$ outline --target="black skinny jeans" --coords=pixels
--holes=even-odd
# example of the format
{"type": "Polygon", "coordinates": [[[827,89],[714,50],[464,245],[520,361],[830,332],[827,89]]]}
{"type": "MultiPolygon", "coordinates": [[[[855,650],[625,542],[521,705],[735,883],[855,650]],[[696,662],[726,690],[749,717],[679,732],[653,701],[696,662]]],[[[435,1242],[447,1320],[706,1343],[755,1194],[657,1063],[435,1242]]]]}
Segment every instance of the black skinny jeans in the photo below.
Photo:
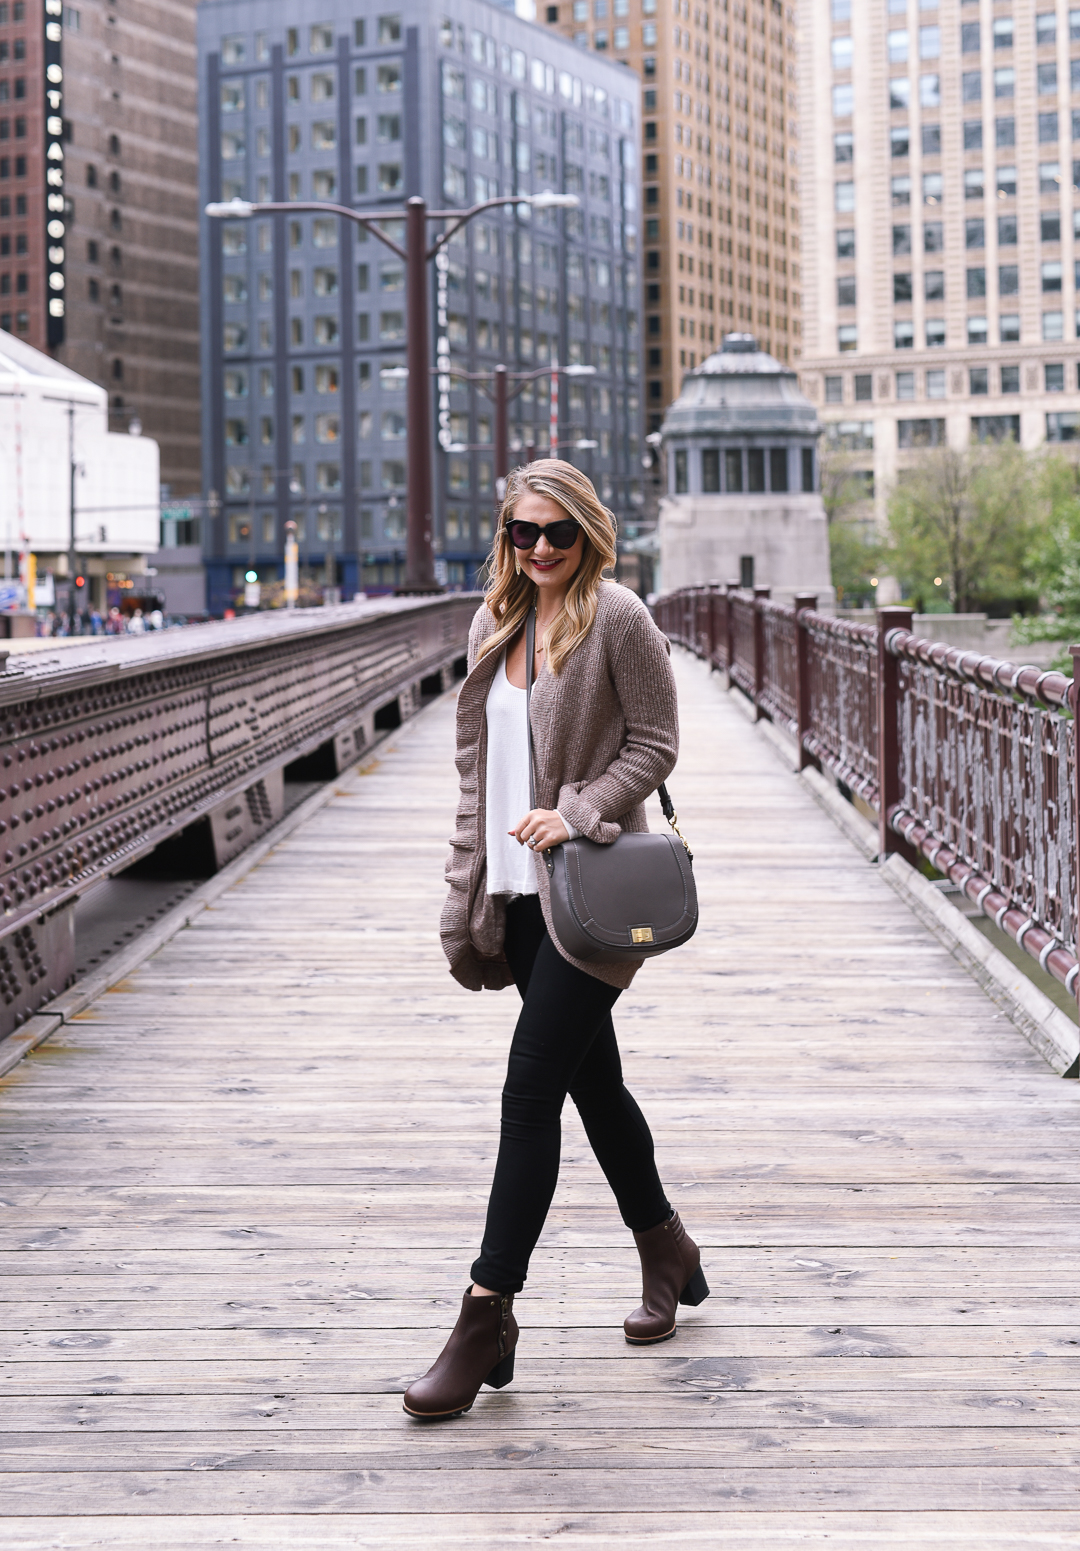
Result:
{"type": "Polygon", "coordinates": [[[623,1221],[631,1230],[644,1231],[667,1219],[671,1210],[656,1170],[652,1138],[646,1120],[625,1086],[611,1012],[620,991],[566,962],[549,938],[537,895],[517,899],[508,905],[505,950],[523,1005],[513,1037],[503,1095],[500,1145],[480,1254],[470,1270],[474,1283],[501,1293],[517,1293],[525,1282],[530,1257],[543,1227],[557,1182],[560,1161],[562,1108],[568,1091],[578,1110],[591,1146],[614,1193],[623,1221]]]}

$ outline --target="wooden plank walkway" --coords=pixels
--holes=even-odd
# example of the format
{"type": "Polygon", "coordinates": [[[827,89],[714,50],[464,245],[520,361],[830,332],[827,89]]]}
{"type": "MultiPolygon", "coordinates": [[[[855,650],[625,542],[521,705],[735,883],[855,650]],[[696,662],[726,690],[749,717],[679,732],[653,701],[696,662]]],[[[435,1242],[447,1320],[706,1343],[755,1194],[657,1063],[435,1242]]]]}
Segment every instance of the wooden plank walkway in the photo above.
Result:
{"type": "Polygon", "coordinates": [[[714,1297],[686,1317],[677,1340],[654,1351],[627,1348],[619,1324],[637,1300],[636,1256],[570,1110],[561,1187],[520,1310],[518,1381],[442,1428],[411,1424],[399,1410],[402,1387],[435,1357],[454,1314],[480,1230],[496,1140],[499,1086],[516,997],[461,992],[446,975],[435,934],[452,808],[452,702],[443,700],[404,729],[367,773],[342,780],[332,801],[143,967],[0,1083],[3,1544],[11,1551],[82,1548],[507,1547],[556,1540],[589,1547],[948,1547],[950,1551],[1075,1546],[1080,1538],[1077,1084],[1061,1082],[856,853],[698,663],[679,656],[685,752],[672,786],[697,858],[704,926],[689,947],[645,969],[617,1011],[629,1081],[651,1120],[668,1189],[704,1250],[714,1297]]]}

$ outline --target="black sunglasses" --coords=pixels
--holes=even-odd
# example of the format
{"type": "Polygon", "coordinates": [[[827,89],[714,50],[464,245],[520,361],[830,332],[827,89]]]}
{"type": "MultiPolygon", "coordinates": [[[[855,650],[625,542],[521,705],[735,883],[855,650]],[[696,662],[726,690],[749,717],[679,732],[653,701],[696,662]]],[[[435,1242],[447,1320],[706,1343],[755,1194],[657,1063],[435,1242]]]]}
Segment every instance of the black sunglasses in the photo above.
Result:
{"type": "Polygon", "coordinates": [[[523,520],[512,519],[506,522],[505,528],[515,548],[522,550],[532,549],[538,542],[542,533],[552,547],[561,550],[567,550],[573,546],[582,528],[577,520],[568,518],[554,521],[542,526],[536,523],[523,520]]]}

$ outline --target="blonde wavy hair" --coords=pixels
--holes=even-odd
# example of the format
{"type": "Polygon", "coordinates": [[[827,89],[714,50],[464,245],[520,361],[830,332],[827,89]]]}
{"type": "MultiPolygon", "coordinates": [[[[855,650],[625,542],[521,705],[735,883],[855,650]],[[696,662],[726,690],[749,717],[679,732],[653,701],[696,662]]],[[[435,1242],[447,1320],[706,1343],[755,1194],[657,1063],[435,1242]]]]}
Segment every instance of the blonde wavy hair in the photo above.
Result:
{"type": "Polygon", "coordinates": [[[582,526],[583,554],[561,610],[544,635],[547,666],[556,674],[592,628],[598,604],[599,587],[604,571],[614,567],[616,560],[616,523],[613,513],[601,504],[590,478],[571,464],[559,459],[541,459],[517,468],[509,475],[499,521],[487,567],[486,605],[498,623],[496,631],[480,646],[479,657],[501,650],[520,630],[539,590],[525,572],[516,570],[515,551],[506,527],[521,496],[528,491],[550,499],[582,526]]]}

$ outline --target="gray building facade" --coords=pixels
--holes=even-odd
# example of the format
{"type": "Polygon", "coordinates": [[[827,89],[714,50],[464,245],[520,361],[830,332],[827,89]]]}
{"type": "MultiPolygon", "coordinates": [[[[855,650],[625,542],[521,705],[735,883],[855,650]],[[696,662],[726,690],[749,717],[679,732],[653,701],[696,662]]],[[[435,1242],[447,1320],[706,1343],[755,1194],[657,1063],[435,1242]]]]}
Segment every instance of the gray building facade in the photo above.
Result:
{"type": "MultiPolygon", "coordinates": [[[[492,401],[452,372],[533,371],[557,363],[595,367],[594,376],[558,379],[557,449],[588,472],[623,526],[633,524],[641,503],[638,83],[630,74],[483,0],[433,6],[412,0],[385,14],[330,0],[318,14],[289,0],[222,0],[199,8],[201,201],[326,199],[375,215],[418,193],[435,209],[463,208],[498,195],[555,190],[579,195],[579,209],[533,210],[518,205],[483,214],[461,231],[429,273],[433,412],[437,569],[449,587],[471,587],[490,547],[496,504],[492,401]]],[[[402,578],[405,552],[405,489],[411,449],[405,411],[405,278],[400,260],[377,238],[336,217],[301,213],[202,223],[202,301],[204,490],[210,511],[203,542],[211,613],[233,604],[250,570],[265,584],[281,576],[285,522],[297,522],[303,578],[343,592],[387,590],[402,578]]],[[[526,386],[510,406],[512,462],[550,445],[551,373],[526,386]]]]}

